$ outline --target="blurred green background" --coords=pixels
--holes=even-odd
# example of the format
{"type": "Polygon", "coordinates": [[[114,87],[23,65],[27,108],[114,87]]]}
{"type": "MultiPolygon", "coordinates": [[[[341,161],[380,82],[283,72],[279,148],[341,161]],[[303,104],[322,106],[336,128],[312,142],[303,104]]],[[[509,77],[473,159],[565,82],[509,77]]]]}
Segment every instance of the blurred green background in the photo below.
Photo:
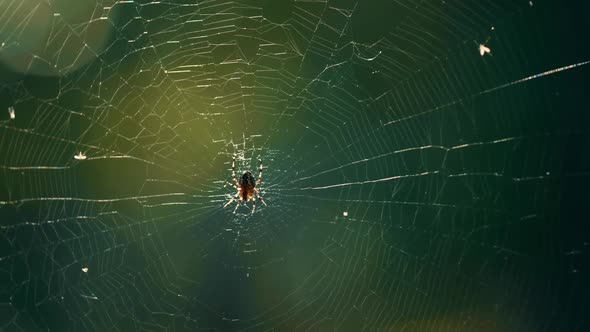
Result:
{"type": "Polygon", "coordinates": [[[206,330],[469,331],[587,331],[588,228],[584,211],[589,204],[590,130],[586,33],[590,25],[590,5],[583,1],[383,1],[142,1],[0,0],[0,321],[0,329],[11,331],[183,331],[206,330]],[[259,190],[268,206],[244,204],[234,212],[235,202],[223,207],[236,192],[228,184],[235,155],[237,176],[250,169],[256,176],[259,157],[265,166],[259,190]],[[492,51],[480,56],[480,44],[492,51]]]}

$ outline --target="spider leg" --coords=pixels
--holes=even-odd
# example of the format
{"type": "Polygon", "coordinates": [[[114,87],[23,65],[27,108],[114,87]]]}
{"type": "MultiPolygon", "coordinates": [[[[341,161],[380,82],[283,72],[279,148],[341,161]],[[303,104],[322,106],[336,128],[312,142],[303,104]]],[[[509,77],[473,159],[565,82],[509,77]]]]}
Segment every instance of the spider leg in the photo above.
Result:
{"type": "Polygon", "coordinates": [[[235,213],[240,205],[242,201],[241,199],[239,200],[238,201],[235,208],[233,212],[235,215],[235,213]]]}
{"type": "MultiPolygon", "coordinates": [[[[267,205],[259,194],[257,190],[254,191],[256,198],[258,198],[259,201],[266,206],[267,206],[267,205]]],[[[255,203],[255,200],[252,201],[255,203]]]]}
{"type": "Polygon", "coordinates": [[[236,177],[235,170],[235,157],[234,155],[232,162],[232,177],[234,182],[236,186],[239,186],[239,184],[236,177]]]}
{"type": "Polygon", "coordinates": [[[256,200],[253,199],[252,202],[253,200],[253,208],[251,214],[254,214],[256,207],[256,200]]]}
{"type": "Polygon", "coordinates": [[[239,193],[237,194],[228,201],[223,207],[224,208],[226,207],[232,202],[239,197],[239,193]]]}
{"type": "Polygon", "coordinates": [[[238,187],[236,185],[226,181],[226,184],[231,186],[232,187],[236,189],[238,189],[238,187]]]}
{"type": "Polygon", "coordinates": [[[263,160],[259,159],[259,174],[258,178],[256,182],[256,186],[257,185],[261,183],[262,175],[262,171],[263,167],[262,165],[262,161],[263,160]]]}

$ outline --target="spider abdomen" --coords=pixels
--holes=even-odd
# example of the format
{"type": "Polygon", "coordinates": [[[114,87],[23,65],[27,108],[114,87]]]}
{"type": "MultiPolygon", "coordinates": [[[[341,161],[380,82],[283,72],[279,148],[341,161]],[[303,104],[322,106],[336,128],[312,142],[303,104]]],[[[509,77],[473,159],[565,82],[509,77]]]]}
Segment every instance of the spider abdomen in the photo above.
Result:
{"type": "Polygon", "coordinates": [[[242,176],[240,179],[240,185],[241,193],[243,201],[248,201],[252,198],[254,194],[255,180],[251,172],[250,171],[246,171],[242,176]]]}
{"type": "Polygon", "coordinates": [[[232,172],[233,184],[226,182],[237,190],[236,195],[228,202],[224,206],[224,208],[233,201],[237,201],[234,213],[240,205],[242,203],[248,202],[249,200],[253,200],[252,214],[254,213],[256,206],[256,197],[262,204],[266,205],[266,204],[255,187],[262,182],[262,174],[263,168],[261,159],[259,159],[259,169],[258,179],[256,180],[250,171],[246,171],[238,178],[235,173],[235,156],[232,161],[232,172]]]}

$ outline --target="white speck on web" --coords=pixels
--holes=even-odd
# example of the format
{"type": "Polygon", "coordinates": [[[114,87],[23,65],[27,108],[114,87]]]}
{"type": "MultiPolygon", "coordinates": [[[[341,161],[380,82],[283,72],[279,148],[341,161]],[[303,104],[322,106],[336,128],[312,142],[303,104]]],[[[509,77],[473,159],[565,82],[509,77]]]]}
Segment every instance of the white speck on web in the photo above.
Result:
{"type": "Polygon", "coordinates": [[[81,272],[87,273],[89,269],[86,267],[85,267],[81,269],[83,271],[81,272]]]}
{"type": "Polygon", "coordinates": [[[8,107],[8,111],[10,116],[10,119],[15,119],[15,110],[13,106],[9,106],[11,107],[8,107]]]}
{"type": "Polygon", "coordinates": [[[348,212],[346,211],[345,211],[341,214],[345,217],[349,216],[348,215],[348,212]]]}
{"type": "Polygon", "coordinates": [[[88,295],[80,294],[81,297],[88,299],[95,300],[99,300],[97,299],[99,298],[94,295],[88,295]]]}
{"type": "Polygon", "coordinates": [[[78,153],[78,154],[73,157],[77,160],[85,160],[87,158],[86,155],[81,152],[78,153]]]}
{"type": "Polygon", "coordinates": [[[479,47],[479,51],[481,56],[485,56],[484,55],[489,53],[491,52],[490,48],[486,47],[484,44],[480,44],[479,47]]]}

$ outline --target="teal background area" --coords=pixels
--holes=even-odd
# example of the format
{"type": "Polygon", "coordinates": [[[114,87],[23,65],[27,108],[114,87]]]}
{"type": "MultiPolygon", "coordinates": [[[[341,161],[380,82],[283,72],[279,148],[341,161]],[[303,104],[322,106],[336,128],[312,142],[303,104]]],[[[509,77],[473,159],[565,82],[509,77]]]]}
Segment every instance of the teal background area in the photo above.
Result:
{"type": "Polygon", "coordinates": [[[589,45],[590,5],[584,1],[364,1],[59,1],[3,0],[0,4],[0,329],[7,331],[271,331],[588,331],[587,319],[590,235],[587,222],[590,179],[589,45]],[[256,177],[259,157],[265,167],[259,190],[267,206],[224,206],[237,191],[229,186],[234,155],[238,176],[250,169],[256,177]],[[485,44],[492,52],[481,57],[479,44],[485,44]],[[73,158],[82,151],[85,160],[73,158]]]}

